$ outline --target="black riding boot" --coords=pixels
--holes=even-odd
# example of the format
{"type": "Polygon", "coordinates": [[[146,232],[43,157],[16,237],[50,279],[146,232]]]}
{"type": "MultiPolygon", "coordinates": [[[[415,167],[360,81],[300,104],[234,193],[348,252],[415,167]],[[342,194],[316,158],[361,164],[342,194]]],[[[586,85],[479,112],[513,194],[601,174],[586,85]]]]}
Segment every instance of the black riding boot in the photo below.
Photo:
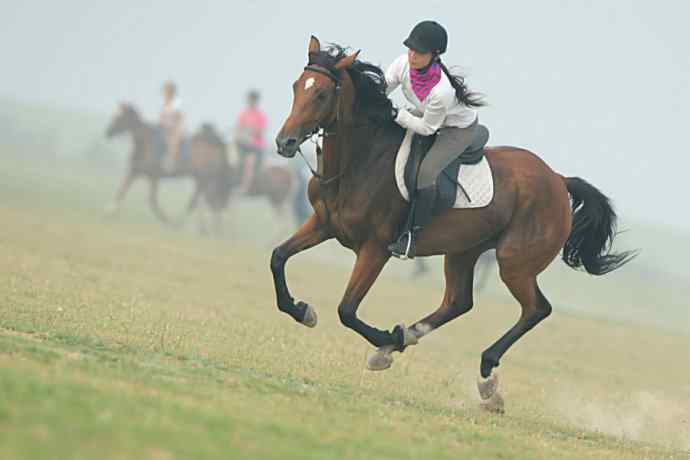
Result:
{"type": "Polygon", "coordinates": [[[402,234],[398,238],[396,242],[389,245],[388,248],[392,255],[403,260],[415,258],[416,253],[415,240],[418,233],[432,220],[437,192],[435,185],[423,189],[417,190],[411,201],[408,218],[402,234]]]}

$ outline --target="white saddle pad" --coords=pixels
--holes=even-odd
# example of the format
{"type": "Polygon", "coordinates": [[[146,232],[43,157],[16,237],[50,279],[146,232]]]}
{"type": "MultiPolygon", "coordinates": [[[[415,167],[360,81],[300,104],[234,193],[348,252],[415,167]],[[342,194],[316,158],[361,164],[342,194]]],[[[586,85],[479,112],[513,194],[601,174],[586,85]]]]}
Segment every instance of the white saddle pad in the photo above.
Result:
{"type": "MultiPolygon", "coordinates": [[[[480,208],[489,205],[493,198],[494,190],[493,178],[489,163],[484,156],[481,161],[474,165],[461,165],[457,180],[463,187],[471,199],[469,201],[459,186],[453,208],[480,208]]],[[[396,157],[395,168],[395,175],[397,184],[402,197],[409,202],[409,192],[405,183],[404,177],[405,167],[410,154],[412,139],[414,133],[408,129],[396,157]]]]}

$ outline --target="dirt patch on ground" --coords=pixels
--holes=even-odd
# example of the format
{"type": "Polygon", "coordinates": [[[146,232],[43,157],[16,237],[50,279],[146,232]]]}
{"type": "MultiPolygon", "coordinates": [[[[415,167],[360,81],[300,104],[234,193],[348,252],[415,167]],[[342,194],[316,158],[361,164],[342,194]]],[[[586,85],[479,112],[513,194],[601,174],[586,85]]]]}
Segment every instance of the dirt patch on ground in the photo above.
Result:
{"type": "Polygon", "coordinates": [[[562,392],[556,399],[555,408],[559,415],[575,426],[625,439],[655,443],[677,449],[690,450],[690,408],[687,401],[676,401],[651,391],[639,391],[626,395],[611,395],[610,399],[594,399],[589,395],[580,394],[575,390],[562,392]]]}

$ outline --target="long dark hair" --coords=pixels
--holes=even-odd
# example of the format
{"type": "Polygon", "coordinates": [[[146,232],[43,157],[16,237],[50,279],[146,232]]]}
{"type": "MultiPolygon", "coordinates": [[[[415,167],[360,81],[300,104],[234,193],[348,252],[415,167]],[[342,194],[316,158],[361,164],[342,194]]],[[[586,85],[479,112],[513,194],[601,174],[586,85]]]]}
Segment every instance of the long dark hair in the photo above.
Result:
{"type": "Polygon", "coordinates": [[[481,94],[470,91],[465,84],[464,77],[456,74],[452,74],[446,66],[441,60],[440,56],[436,56],[436,61],[440,66],[452,85],[456,92],[456,97],[459,102],[469,107],[480,107],[486,105],[481,94]]]}
{"type": "MultiPolygon", "coordinates": [[[[392,122],[392,102],[386,95],[386,83],[384,71],[379,67],[373,64],[357,59],[347,71],[351,78],[356,92],[356,103],[355,110],[361,114],[365,114],[372,119],[392,122]]],[[[309,55],[309,64],[314,64],[322,66],[334,72],[336,63],[347,56],[349,49],[336,44],[331,44],[324,50],[309,55]]]]}

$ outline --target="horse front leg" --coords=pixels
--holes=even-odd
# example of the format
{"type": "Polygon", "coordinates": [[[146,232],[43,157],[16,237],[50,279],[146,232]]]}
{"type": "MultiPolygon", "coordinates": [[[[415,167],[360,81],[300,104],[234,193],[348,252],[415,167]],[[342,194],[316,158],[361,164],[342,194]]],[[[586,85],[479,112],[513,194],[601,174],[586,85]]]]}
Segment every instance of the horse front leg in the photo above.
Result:
{"type": "Polygon", "coordinates": [[[166,224],[170,223],[170,219],[168,217],[161,208],[159,204],[158,197],[158,188],[159,182],[158,178],[151,178],[150,188],[149,203],[152,210],[155,216],[162,222],[166,224]]]}
{"type": "Polygon", "coordinates": [[[390,257],[390,253],[381,245],[373,241],[364,245],[358,252],[356,262],[344,296],[338,308],[339,317],[342,323],[359,334],[375,347],[392,347],[392,349],[399,349],[403,347],[403,328],[396,328],[393,333],[377,329],[360,320],[356,315],[359,305],[377,278],[390,257]]]}
{"type": "Polygon", "coordinates": [[[123,180],[119,188],[114,201],[109,205],[105,208],[105,215],[112,216],[117,214],[121,208],[123,202],[135,178],[135,173],[129,171],[123,180]]]}
{"type": "Polygon", "coordinates": [[[309,305],[300,301],[296,303],[290,293],[285,279],[285,265],[288,259],[298,253],[321,243],[332,237],[319,220],[316,214],[313,214],[297,231],[291,238],[274,249],[272,255],[270,263],[276,293],[277,305],[279,310],[289,315],[298,322],[310,327],[316,326],[317,320],[315,310],[309,305]]]}
{"type": "Polygon", "coordinates": [[[183,212],[175,222],[175,226],[179,227],[183,226],[188,219],[197,208],[198,208],[200,199],[204,190],[201,179],[195,177],[194,184],[194,190],[183,212]]]}
{"type": "Polygon", "coordinates": [[[197,178],[194,183],[194,191],[189,200],[185,210],[184,218],[188,217],[197,209],[201,195],[204,190],[204,188],[202,184],[202,180],[197,178]]]}

